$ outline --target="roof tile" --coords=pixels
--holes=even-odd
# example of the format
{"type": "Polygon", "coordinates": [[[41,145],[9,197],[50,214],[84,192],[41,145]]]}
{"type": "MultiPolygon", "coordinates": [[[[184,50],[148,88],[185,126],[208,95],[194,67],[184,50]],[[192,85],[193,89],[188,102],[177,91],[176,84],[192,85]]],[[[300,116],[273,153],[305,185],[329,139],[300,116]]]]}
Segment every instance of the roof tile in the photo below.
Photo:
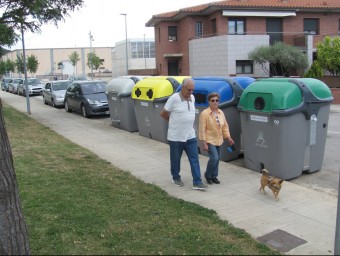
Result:
{"type": "Polygon", "coordinates": [[[166,18],[171,18],[175,16],[180,13],[198,13],[202,12],[210,7],[218,7],[222,8],[226,7],[235,8],[280,8],[287,9],[291,8],[308,9],[340,9],[340,0],[227,0],[223,1],[218,1],[185,8],[175,11],[153,15],[153,18],[159,19],[166,18]]]}

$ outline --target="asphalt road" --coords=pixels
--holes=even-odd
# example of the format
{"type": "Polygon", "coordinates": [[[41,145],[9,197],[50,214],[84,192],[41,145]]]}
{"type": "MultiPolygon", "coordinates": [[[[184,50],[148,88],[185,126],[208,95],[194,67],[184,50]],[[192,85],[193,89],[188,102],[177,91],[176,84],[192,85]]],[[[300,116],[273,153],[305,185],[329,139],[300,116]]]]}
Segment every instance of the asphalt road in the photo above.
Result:
{"type": "MultiPolygon", "coordinates": [[[[340,162],[339,160],[340,134],[340,105],[333,105],[332,103],[329,117],[328,130],[325,149],[323,165],[321,170],[310,174],[304,173],[301,176],[294,179],[290,180],[290,182],[306,187],[313,188],[313,189],[329,193],[338,196],[340,162]]],[[[110,126],[111,122],[110,117],[96,117],[92,118],[93,122],[103,122],[110,126]]],[[[240,158],[236,160],[229,162],[235,165],[245,167],[244,159],[241,155],[240,158]]],[[[41,96],[34,96],[29,99],[35,101],[41,101],[41,108],[51,107],[43,104],[41,96]]],[[[65,115],[78,115],[73,113],[72,114],[66,113],[64,109],[62,108],[58,110],[65,112],[65,115]]]]}

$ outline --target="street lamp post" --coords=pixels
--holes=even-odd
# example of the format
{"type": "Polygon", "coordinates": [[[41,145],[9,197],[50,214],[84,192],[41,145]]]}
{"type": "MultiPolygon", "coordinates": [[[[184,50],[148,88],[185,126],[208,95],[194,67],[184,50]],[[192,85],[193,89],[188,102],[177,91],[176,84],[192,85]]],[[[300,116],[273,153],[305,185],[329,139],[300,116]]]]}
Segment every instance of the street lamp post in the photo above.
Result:
{"type": "Polygon", "coordinates": [[[92,61],[93,60],[92,56],[93,58],[92,53],[92,41],[94,41],[93,36],[91,33],[91,30],[89,34],[90,42],[90,49],[91,57],[90,61],[91,71],[91,77],[93,81],[93,70],[92,61]]]}
{"type": "Polygon", "coordinates": [[[23,57],[24,75],[25,78],[24,81],[26,95],[26,99],[27,111],[28,115],[31,115],[30,103],[28,87],[27,78],[27,72],[26,55],[25,48],[24,35],[24,31],[22,26],[21,28],[22,39],[23,57]]]}
{"type": "Polygon", "coordinates": [[[143,52],[144,64],[145,64],[144,67],[145,65],[144,69],[146,69],[146,63],[145,50],[145,33],[144,35],[143,48],[143,52]]]}
{"type": "Polygon", "coordinates": [[[126,73],[128,76],[128,48],[127,33],[127,22],[126,18],[127,14],[125,13],[121,13],[121,15],[125,16],[125,36],[126,52],[126,73]]]}

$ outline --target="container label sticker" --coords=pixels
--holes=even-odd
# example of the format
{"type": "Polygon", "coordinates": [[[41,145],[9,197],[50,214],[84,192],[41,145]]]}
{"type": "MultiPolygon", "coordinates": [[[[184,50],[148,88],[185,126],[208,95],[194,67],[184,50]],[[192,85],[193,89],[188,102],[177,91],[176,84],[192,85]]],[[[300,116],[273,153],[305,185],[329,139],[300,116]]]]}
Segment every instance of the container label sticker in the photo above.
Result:
{"type": "Polygon", "coordinates": [[[263,148],[268,148],[268,145],[267,145],[265,140],[263,131],[259,130],[258,133],[257,139],[255,145],[255,146],[263,148]]]}
{"type": "Polygon", "coordinates": [[[250,119],[251,121],[264,122],[268,122],[268,117],[264,116],[252,115],[250,115],[250,119]]]}
{"type": "Polygon", "coordinates": [[[150,119],[149,120],[148,116],[145,116],[144,122],[145,120],[145,126],[151,126],[150,119]]]}
{"type": "Polygon", "coordinates": [[[145,106],[148,107],[148,103],[146,102],[141,102],[141,106],[145,106]]]}
{"type": "Polygon", "coordinates": [[[117,97],[112,96],[114,97],[110,98],[115,101],[117,100],[117,97]]]}

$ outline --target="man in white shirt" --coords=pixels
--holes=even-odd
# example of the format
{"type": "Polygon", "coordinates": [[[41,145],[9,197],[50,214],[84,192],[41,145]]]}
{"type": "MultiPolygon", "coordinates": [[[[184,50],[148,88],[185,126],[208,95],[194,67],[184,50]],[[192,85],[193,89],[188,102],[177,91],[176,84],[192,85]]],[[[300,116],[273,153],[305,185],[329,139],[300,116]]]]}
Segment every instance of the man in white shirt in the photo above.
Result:
{"type": "Polygon", "coordinates": [[[195,114],[195,99],[192,94],[194,89],[194,80],[190,78],[187,78],[183,80],[181,91],[170,96],[165,105],[161,113],[162,117],[169,122],[167,138],[170,146],[170,162],[172,179],[175,185],[180,186],[184,186],[180,174],[180,162],[183,151],[185,151],[188,157],[191,168],[191,171],[193,179],[193,189],[198,190],[205,190],[206,186],[202,183],[200,169],[198,154],[198,146],[194,128],[195,114]]]}

